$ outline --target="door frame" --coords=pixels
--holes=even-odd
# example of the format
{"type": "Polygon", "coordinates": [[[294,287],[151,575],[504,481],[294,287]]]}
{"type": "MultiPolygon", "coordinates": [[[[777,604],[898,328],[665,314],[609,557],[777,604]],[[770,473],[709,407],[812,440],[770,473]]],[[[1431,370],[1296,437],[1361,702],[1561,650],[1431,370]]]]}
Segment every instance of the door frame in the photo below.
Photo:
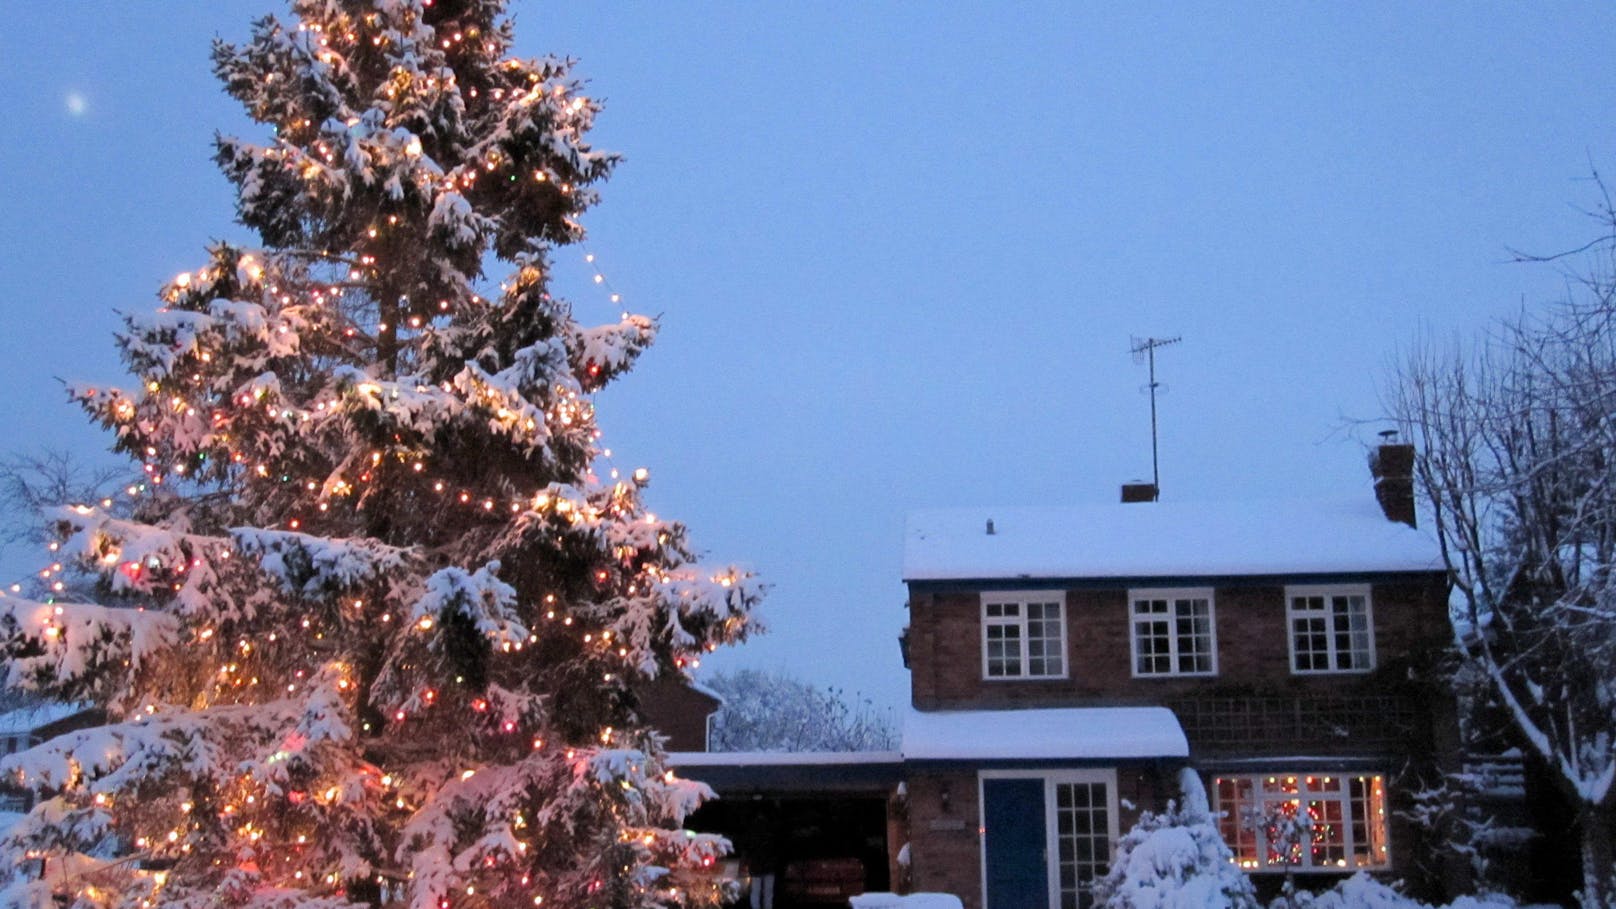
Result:
{"type": "Polygon", "coordinates": [[[987,863],[986,799],[984,781],[988,779],[1040,779],[1043,783],[1044,805],[1046,896],[1049,909],[1059,909],[1059,847],[1057,826],[1055,786],[1062,783],[1103,783],[1106,788],[1107,831],[1113,856],[1120,836],[1118,810],[1119,803],[1117,769],[1111,768],[1010,769],[978,770],[979,860],[981,906],[990,909],[987,890],[989,879],[987,863]]]}

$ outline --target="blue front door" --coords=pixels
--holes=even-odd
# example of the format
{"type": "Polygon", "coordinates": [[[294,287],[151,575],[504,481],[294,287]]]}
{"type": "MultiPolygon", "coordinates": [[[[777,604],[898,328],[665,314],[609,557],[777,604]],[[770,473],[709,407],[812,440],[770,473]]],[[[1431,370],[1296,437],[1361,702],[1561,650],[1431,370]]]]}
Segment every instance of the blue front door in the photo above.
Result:
{"type": "Polygon", "coordinates": [[[1040,778],[983,779],[986,892],[986,909],[1049,909],[1049,891],[1044,780],[1040,778]]]}

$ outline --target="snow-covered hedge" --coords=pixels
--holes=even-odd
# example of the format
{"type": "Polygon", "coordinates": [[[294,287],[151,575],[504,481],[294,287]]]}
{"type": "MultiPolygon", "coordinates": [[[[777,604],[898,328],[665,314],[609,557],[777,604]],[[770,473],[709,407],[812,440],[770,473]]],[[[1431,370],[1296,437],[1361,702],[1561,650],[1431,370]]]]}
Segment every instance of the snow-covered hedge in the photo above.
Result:
{"type": "MultiPolygon", "coordinates": [[[[1391,886],[1376,879],[1364,872],[1358,872],[1329,889],[1318,893],[1298,892],[1294,898],[1294,909],[1516,909],[1517,903],[1504,895],[1495,893],[1476,896],[1462,896],[1445,906],[1432,907],[1399,892],[1391,886]]],[[[1270,909],[1288,909],[1283,897],[1270,904],[1270,909]]]]}

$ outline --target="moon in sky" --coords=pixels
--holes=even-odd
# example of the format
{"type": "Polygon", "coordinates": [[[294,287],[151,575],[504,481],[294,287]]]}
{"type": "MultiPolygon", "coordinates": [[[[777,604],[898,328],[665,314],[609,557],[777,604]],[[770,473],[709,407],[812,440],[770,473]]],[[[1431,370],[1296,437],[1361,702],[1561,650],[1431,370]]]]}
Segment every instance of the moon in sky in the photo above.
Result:
{"type": "Polygon", "coordinates": [[[65,99],[66,112],[75,117],[81,116],[86,112],[88,104],[87,99],[84,94],[76,90],[68,92],[65,99]]]}

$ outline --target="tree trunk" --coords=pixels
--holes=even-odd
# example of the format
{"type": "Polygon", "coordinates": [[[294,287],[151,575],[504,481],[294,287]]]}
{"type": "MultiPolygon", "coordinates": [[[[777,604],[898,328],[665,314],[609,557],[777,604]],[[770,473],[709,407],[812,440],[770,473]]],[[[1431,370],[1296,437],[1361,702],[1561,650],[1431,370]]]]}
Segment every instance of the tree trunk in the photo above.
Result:
{"type": "Polygon", "coordinates": [[[1595,806],[1585,805],[1579,813],[1578,821],[1580,828],[1582,864],[1582,883],[1581,900],[1583,909],[1605,909],[1613,905],[1613,878],[1616,874],[1616,859],[1606,812],[1595,806]]]}

